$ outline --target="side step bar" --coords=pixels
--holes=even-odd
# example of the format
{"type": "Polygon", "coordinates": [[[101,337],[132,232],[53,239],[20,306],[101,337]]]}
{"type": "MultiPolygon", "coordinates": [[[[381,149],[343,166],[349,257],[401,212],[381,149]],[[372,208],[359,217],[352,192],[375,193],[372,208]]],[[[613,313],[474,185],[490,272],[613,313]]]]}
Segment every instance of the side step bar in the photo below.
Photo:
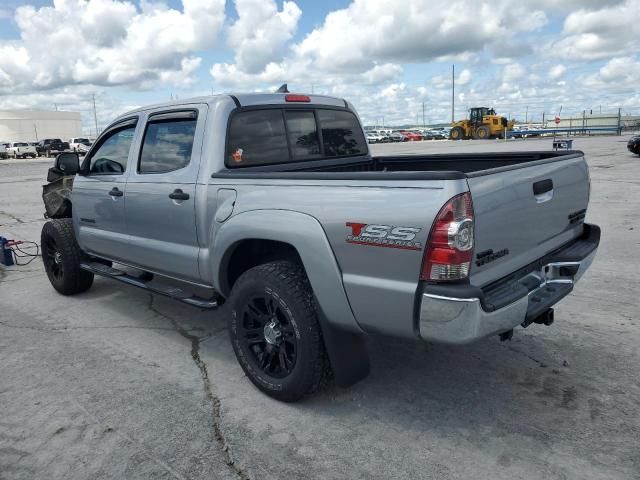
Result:
{"type": "Polygon", "coordinates": [[[148,282],[122,271],[97,262],[80,263],[80,267],[84,270],[119,281],[123,283],[141,288],[151,292],[170,297],[186,304],[200,308],[209,309],[214,309],[218,307],[218,300],[214,298],[210,299],[206,299],[195,296],[177,287],[166,285],[152,285],[148,282]]]}

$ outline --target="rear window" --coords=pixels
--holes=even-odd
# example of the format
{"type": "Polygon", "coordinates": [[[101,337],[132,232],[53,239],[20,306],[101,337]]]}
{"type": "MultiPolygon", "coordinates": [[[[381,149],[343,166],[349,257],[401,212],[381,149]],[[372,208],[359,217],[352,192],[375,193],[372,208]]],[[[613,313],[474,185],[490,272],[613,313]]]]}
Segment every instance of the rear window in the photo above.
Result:
{"type": "Polygon", "coordinates": [[[366,154],[367,150],[366,141],[363,135],[358,122],[354,114],[346,111],[332,110],[317,110],[318,117],[321,128],[325,156],[329,157],[359,155],[366,154]]]}
{"type": "Polygon", "coordinates": [[[289,160],[289,152],[285,133],[284,120],[282,110],[276,109],[263,110],[240,112],[232,117],[229,134],[226,159],[227,166],[234,167],[281,163],[289,160]]]}
{"type": "Polygon", "coordinates": [[[294,160],[299,160],[317,158],[322,157],[315,116],[313,111],[286,111],[285,115],[286,119],[289,142],[294,160]]]}
{"type": "Polygon", "coordinates": [[[225,162],[228,168],[232,168],[283,163],[295,161],[367,154],[367,142],[356,117],[352,112],[328,109],[286,109],[272,108],[270,109],[241,111],[232,116],[229,129],[225,162]]]}

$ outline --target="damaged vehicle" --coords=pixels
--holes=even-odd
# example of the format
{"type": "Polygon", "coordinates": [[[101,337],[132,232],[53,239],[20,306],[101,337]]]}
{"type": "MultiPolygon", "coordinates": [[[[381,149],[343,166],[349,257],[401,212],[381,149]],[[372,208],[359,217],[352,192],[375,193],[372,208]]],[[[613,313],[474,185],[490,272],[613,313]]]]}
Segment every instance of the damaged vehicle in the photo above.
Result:
{"type": "Polygon", "coordinates": [[[229,304],[228,332],[236,357],[250,381],[264,393],[283,401],[295,401],[317,390],[332,375],[339,386],[349,386],[370,372],[366,335],[375,334],[452,344],[468,343],[493,335],[509,340],[515,328],[554,323],[553,306],[568,294],[595,258],[601,229],[585,222],[590,192],[588,168],[582,152],[514,152],[429,155],[372,156],[356,112],[348,101],[328,96],[278,93],[211,96],[145,107],[122,115],[102,132],[81,162],[74,152],[58,155],[43,194],[49,218],[41,234],[43,261],[51,286],[64,295],[80,294],[92,287],[95,274],[168,297],[202,310],[229,304]]]}

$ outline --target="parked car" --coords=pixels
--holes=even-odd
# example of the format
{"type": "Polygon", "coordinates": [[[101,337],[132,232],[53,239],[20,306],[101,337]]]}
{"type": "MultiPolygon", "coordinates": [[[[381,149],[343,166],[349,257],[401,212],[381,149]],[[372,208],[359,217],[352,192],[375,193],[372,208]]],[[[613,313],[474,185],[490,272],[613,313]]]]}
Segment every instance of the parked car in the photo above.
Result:
{"type": "Polygon", "coordinates": [[[434,133],[430,130],[428,129],[424,129],[420,131],[423,140],[433,140],[435,137],[434,133]]]}
{"type": "Polygon", "coordinates": [[[430,130],[433,139],[448,139],[449,137],[449,132],[444,129],[439,128],[435,128],[430,130]]]}
{"type": "Polygon", "coordinates": [[[414,131],[401,131],[403,132],[399,132],[405,137],[405,141],[419,141],[423,140],[423,136],[419,133],[414,131]]]}
{"type": "MultiPolygon", "coordinates": [[[[553,306],[569,293],[595,257],[601,229],[584,222],[590,195],[588,166],[581,151],[372,156],[352,104],[333,97],[281,94],[238,94],[214,96],[141,108],[120,116],[104,130],[80,165],[77,153],[60,154],[48,177],[63,184],[72,179],[71,209],[44,224],[41,237],[43,263],[51,285],[66,296],[89,290],[96,274],[201,308],[211,310],[226,302],[231,345],[248,379],[263,392],[283,401],[294,401],[317,390],[332,371],[337,385],[347,386],[369,374],[367,333],[461,345],[493,334],[509,340],[515,327],[553,323],[553,306]]],[[[91,312],[92,296],[83,297],[85,311],[91,312]]],[[[55,181],[44,202],[55,200],[55,181]]]]}
{"type": "Polygon", "coordinates": [[[9,157],[18,158],[27,158],[25,157],[36,158],[37,156],[36,147],[32,146],[27,142],[10,142],[6,148],[6,152],[9,157]]]}
{"type": "Polygon", "coordinates": [[[69,151],[70,148],[68,142],[64,142],[58,138],[53,138],[51,139],[44,139],[39,141],[36,149],[38,155],[43,155],[47,157],[54,155],[56,155],[61,152],[69,151]]]}
{"type": "Polygon", "coordinates": [[[404,135],[398,131],[394,131],[388,134],[388,135],[391,141],[394,142],[402,142],[406,141],[406,139],[405,135],[404,135]]]}
{"type": "Polygon", "coordinates": [[[8,158],[8,154],[6,149],[9,147],[10,143],[8,142],[0,142],[0,158],[2,159],[6,159],[8,158]]]}
{"type": "Polygon", "coordinates": [[[635,154],[640,155],[640,135],[637,135],[630,138],[627,144],[627,147],[629,151],[635,154]]]}
{"type": "Polygon", "coordinates": [[[379,134],[381,138],[380,142],[383,143],[389,143],[393,141],[388,132],[381,132],[379,134]]]}
{"type": "Polygon", "coordinates": [[[68,142],[70,150],[77,153],[84,154],[88,151],[92,144],[90,140],[86,138],[80,138],[76,137],[74,138],[70,138],[68,142]]]}
{"type": "Polygon", "coordinates": [[[383,139],[384,138],[380,135],[376,133],[367,133],[366,135],[368,144],[369,143],[381,143],[383,139]]]}

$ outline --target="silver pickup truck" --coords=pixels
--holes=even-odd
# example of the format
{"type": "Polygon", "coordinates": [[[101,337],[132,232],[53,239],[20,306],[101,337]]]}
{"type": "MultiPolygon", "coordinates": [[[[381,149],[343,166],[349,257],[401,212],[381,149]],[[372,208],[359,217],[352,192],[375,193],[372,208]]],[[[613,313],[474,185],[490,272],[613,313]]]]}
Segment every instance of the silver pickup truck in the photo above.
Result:
{"type": "Polygon", "coordinates": [[[69,296],[89,289],[95,273],[205,309],[228,304],[230,340],[245,374],[261,390],[278,399],[292,401],[313,392],[331,372],[337,384],[347,386],[369,374],[369,360],[364,336],[371,333],[454,344],[466,343],[494,334],[508,340],[517,326],[553,323],[553,305],[568,294],[594,258],[600,236],[599,227],[584,223],[590,192],[588,168],[581,151],[478,154],[372,156],[353,106],[342,98],[284,93],[212,96],[142,108],[118,117],[94,142],[81,165],[75,153],[60,154],[50,175],[73,180],[69,212],[47,222],[42,230],[42,251],[47,274],[55,290],[69,296]]]}

